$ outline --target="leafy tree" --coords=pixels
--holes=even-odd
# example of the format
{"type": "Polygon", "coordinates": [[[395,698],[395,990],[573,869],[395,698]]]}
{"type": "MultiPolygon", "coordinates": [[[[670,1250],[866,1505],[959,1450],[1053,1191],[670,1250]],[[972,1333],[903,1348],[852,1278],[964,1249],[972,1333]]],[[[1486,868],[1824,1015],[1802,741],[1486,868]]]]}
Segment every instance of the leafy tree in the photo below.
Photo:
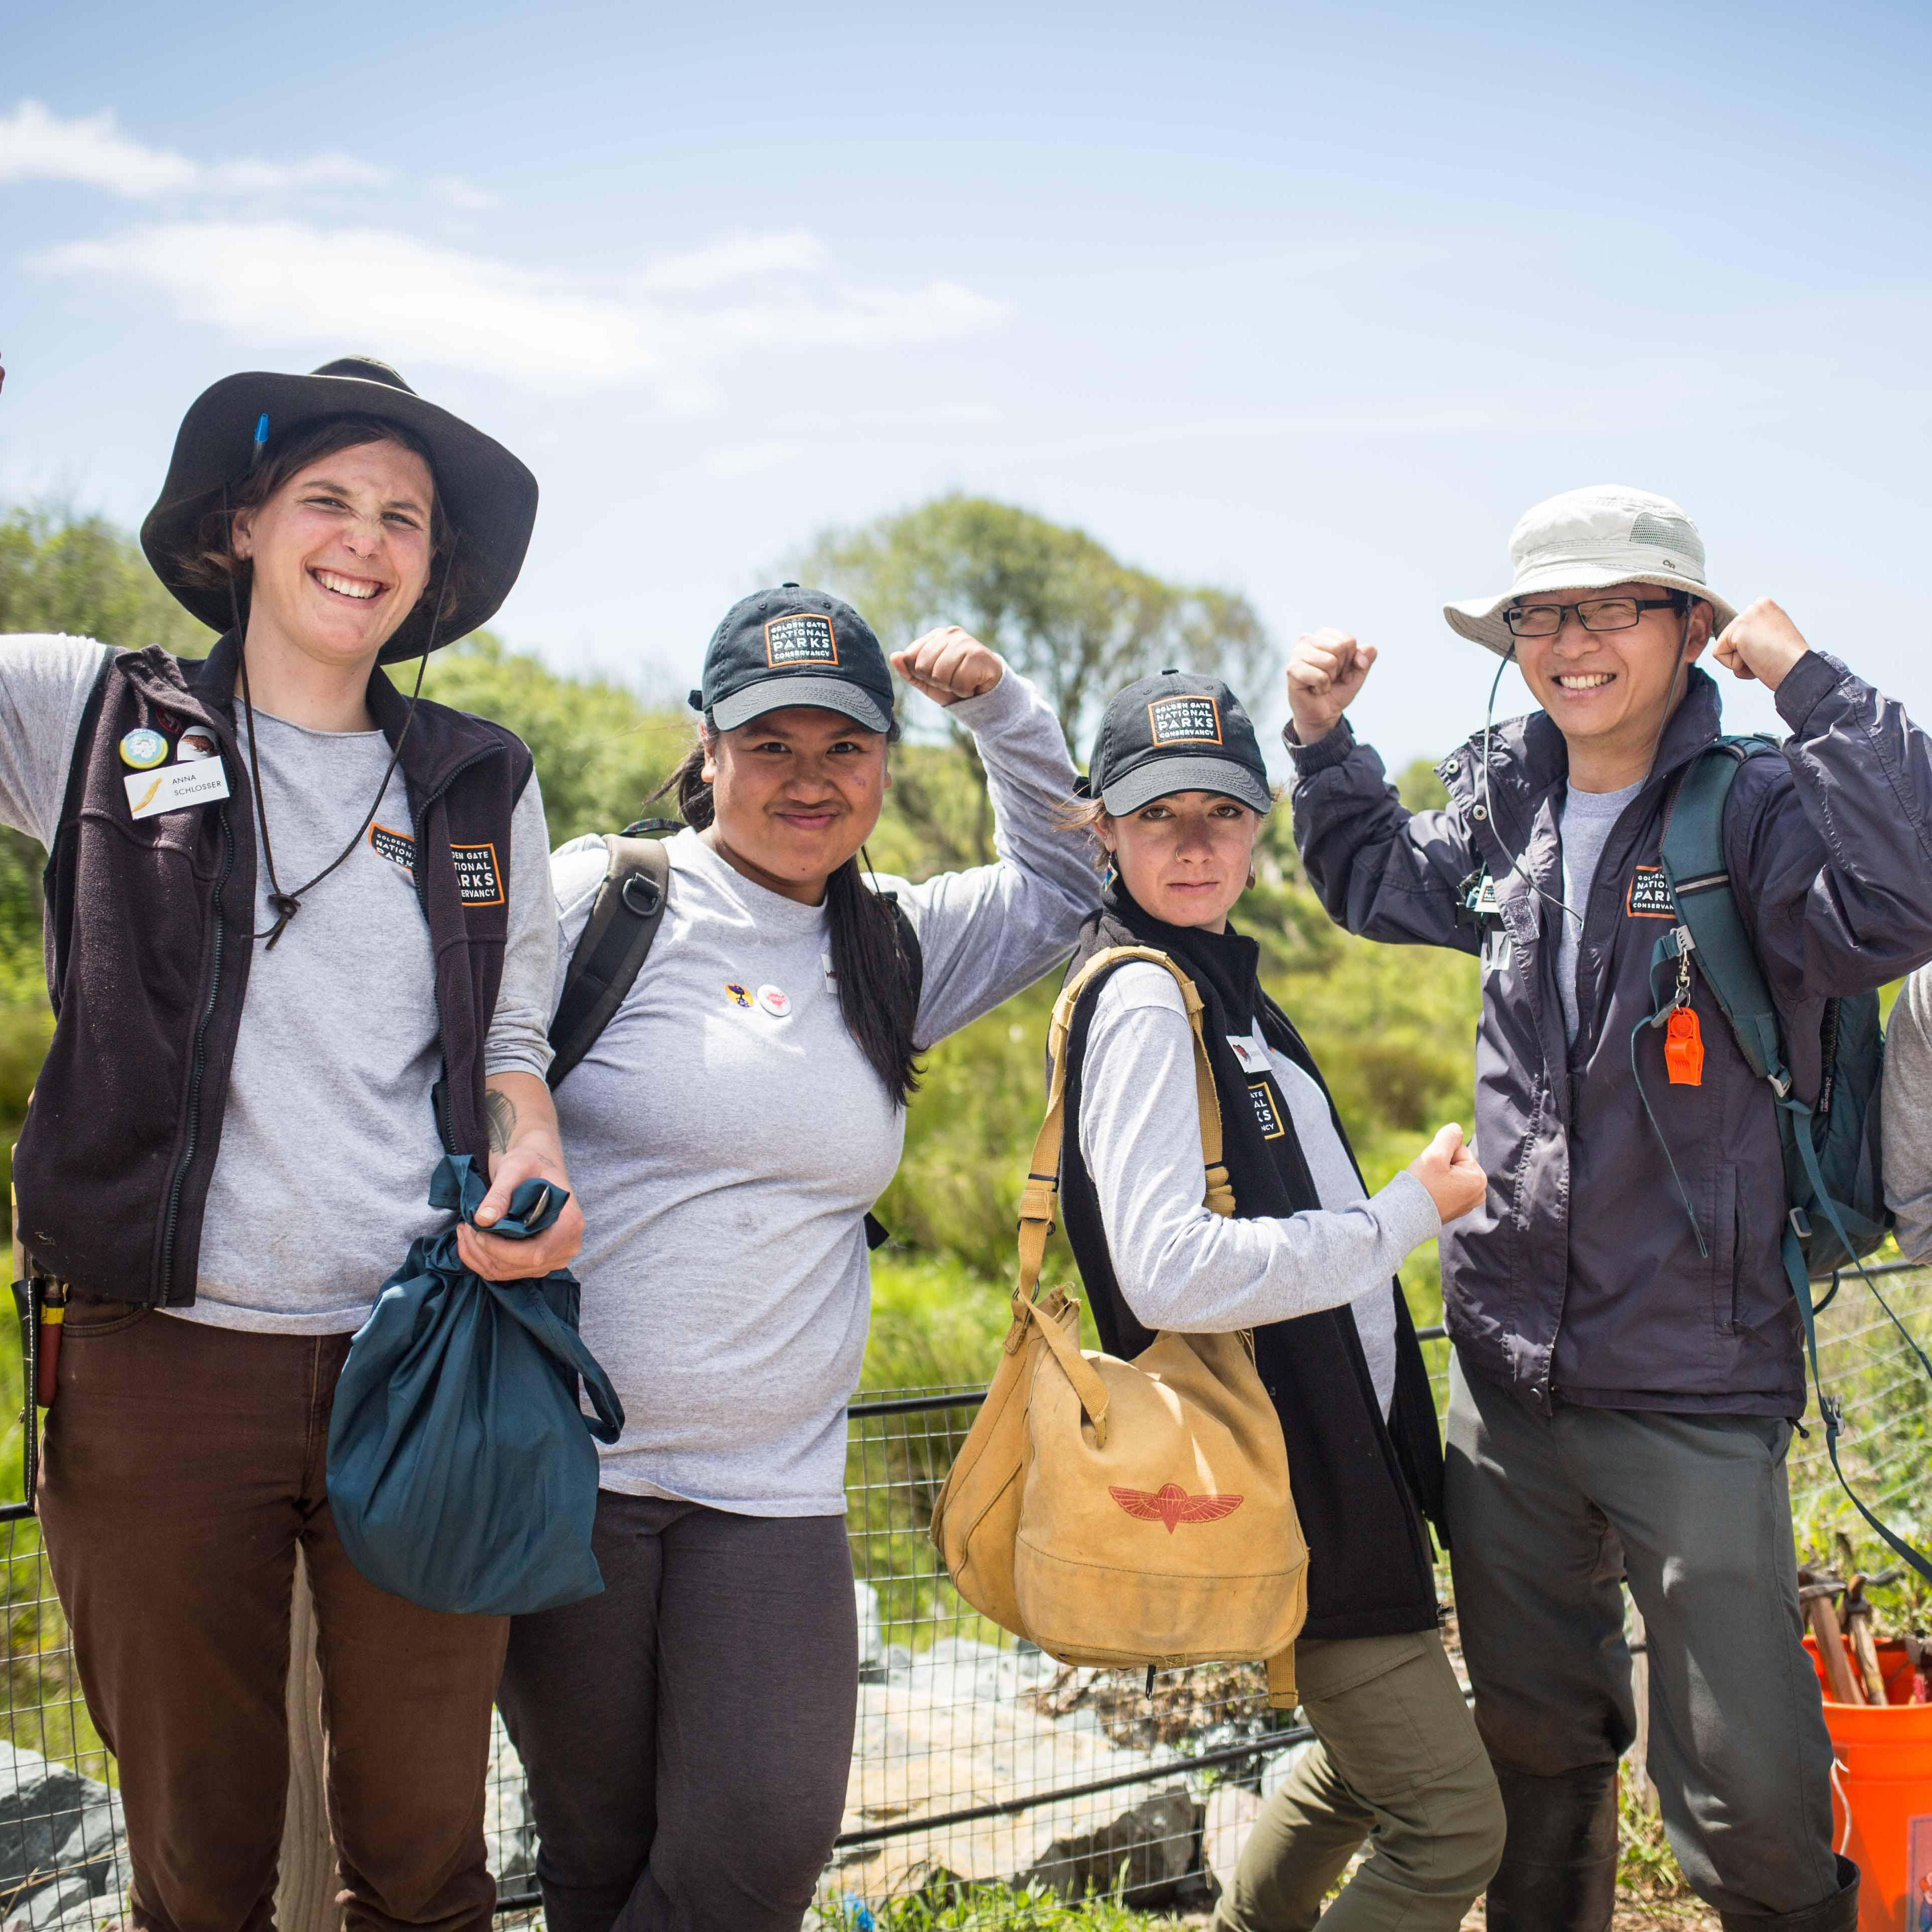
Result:
{"type": "Polygon", "coordinates": [[[1058,712],[1072,744],[1095,719],[1106,700],[1121,685],[1172,663],[1216,673],[1243,689],[1256,689],[1274,673],[1277,656],[1256,612],[1244,597],[1222,588],[1174,584],[1122,562],[1085,532],[998,501],[952,494],[854,530],[824,532],[800,563],[800,574],[835,589],[862,611],[891,649],[939,622],[960,622],[1036,682],[1058,712]]]}
{"type": "Polygon", "coordinates": [[[0,520],[0,633],[64,632],[132,649],[158,643],[178,653],[201,656],[214,640],[207,629],[179,605],[154,578],[134,540],[99,518],[75,518],[45,510],[16,509],[0,520]]]}
{"type": "MultiPolygon", "coordinates": [[[[650,806],[650,796],[680,760],[692,740],[695,714],[651,707],[626,688],[600,677],[577,678],[551,670],[534,654],[511,650],[491,633],[483,632],[431,656],[424,675],[424,695],[504,723],[524,739],[535,755],[553,845],[588,832],[617,830],[634,818],[654,812],[674,814],[674,805],[650,806]]],[[[414,666],[404,664],[395,674],[405,691],[413,680],[414,666]]]]}

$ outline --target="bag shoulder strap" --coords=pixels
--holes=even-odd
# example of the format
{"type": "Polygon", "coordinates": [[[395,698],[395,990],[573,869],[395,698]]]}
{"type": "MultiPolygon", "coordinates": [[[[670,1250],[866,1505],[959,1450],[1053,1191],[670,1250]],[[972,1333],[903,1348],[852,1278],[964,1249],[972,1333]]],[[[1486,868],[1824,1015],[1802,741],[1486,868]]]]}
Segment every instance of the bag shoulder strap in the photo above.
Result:
{"type": "Polygon", "coordinates": [[[553,1090],[589,1051],[621,1004],[650,951],[668,904],[670,864],[666,848],[655,838],[608,833],[604,838],[609,854],[606,873],[567,968],[560,1002],[548,1034],[554,1056],[547,1078],[553,1090]]]}
{"type": "Polygon", "coordinates": [[[1078,1001],[1094,980],[1123,964],[1137,959],[1158,965],[1172,974],[1181,992],[1193,1040],[1198,1114],[1205,1169],[1204,1202],[1212,1213],[1231,1216],[1235,1204],[1223,1159],[1222,1118],[1202,1024],[1202,1002],[1192,981],[1168,954],[1148,946],[1109,947],[1091,958],[1061,990],[1052,1012],[1048,1046],[1052,1071],[1047,1113],[1036,1141],[1018,1212],[1020,1274],[1016,1300],[1031,1302],[1043,1263],[1046,1242],[1054,1228],[1064,1140],[1066,1036],[1078,1001]]]}
{"type": "Polygon", "coordinates": [[[1748,758],[1774,748],[1767,739],[1721,739],[1695,758],[1682,774],[1666,812],[1662,841],[1661,862],[1680,920],[1689,932],[1699,968],[1718,1000],[1754,1075],[1770,1081],[1781,1094],[1788,1088],[1777,1013],[1728,870],[1723,836],[1724,808],[1736,776],[1748,758]]]}

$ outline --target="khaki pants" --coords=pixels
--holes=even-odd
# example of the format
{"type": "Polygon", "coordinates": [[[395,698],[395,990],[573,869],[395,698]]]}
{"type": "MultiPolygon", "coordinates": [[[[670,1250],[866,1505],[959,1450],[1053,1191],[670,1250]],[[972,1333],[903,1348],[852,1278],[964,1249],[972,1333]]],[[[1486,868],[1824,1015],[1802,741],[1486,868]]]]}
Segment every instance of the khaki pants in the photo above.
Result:
{"type": "Polygon", "coordinates": [[[1296,1663],[1304,1716],[1318,1737],[1264,1808],[1240,1855],[1234,1882],[1217,1907],[1214,1932],[1453,1932],[1488,1882],[1502,1854],[1504,1820],[1495,1778],[1437,1632],[1301,1643],[1296,1663]],[[1370,1855],[1327,1912],[1321,1903],[1366,1840],[1370,1855]]]}
{"type": "Polygon", "coordinates": [[[70,1310],[38,1491],[43,1532],[91,1715],[117,1760],[129,1837],[134,1924],[144,1932],[256,1932],[271,1925],[289,1769],[285,1700],[296,1545],[301,1544],[315,1597],[328,1755],[326,1784],[349,1928],[487,1932],[495,1899],[482,1836],[491,1705],[505,1649],[508,1619],[433,1613],[377,1589],[353,1568],[334,1531],[325,1490],[330,1403],[349,1340],[226,1331],[122,1304],[90,1302],[70,1310]]]}

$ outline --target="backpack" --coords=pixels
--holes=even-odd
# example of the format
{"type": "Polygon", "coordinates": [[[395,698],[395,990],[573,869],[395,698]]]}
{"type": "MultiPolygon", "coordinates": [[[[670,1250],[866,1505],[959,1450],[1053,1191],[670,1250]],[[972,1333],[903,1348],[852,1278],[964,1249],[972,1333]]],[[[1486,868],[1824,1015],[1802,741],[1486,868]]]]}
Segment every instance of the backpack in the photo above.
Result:
{"type": "Polygon", "coordinates": [[[1065,1040],[1077,1000],[1096,976],[1126,960],[1148,960],[1172,974],[1183,994],[1192,1030],[1208,1208],[1225,1216],[1235,1205],[1222,1155],[1222,1120],[1195,985],[1166,953],[1131,946],[1098,952],[1060,992],[1052,1017],[1050,1098],[1021,1201],[1013,1319],[986,1396],[935,1502],[930,1534],[962,1598],[984,1616],[1066,1664],[1119,1666],[1158,1669],[1211,1661],[1266,1661],[1271,1706],[1294,1706],[1294,1645],[1306,1616],[1307,1550],[1294,1504],[1280,1420],[1255,1366],[1249,1335],[1162,1332],[1132,1363],[1080,1348],[1078,1302],[1066,1288],[1034,1299],[1057,1198],[1064,1124],[1065,1040]]]}
{"type": "MultiPolygon", "coordinates": [[[[1808,1107],[1794,1095],[1779,1020],[1730,878],[1723,844],[1724,813],[1732,783],[1748,759],[1779,752],[1775,740],[1761,736],[1718,740],[1685,769],[1666,812],[1660,859],[1680,923],[1658,941],[1651,970],[1675,962],[1682,987],[1692,960],[1717,1000],[1749,1066],[1772,1088],[1783,1155],[1788,1208],[1781,1256],[1801,1318],[1831,1461],[1845,1492],[1885,1543],[1931,1583],[1932,1564],[1886,1527],[1852,1490],[1839,1463],[1838,1440],[1845,1414],[1843,1400],[1826,1393],[1820,1371],[1814,1316],[1836,1294],[1840,1270],[1854,1267],[1931,1378],[1932,1363],[1898,1319],[1862,1264],[1886,1238],[1893,1218],[1884,1201],[1880,1137],[1883,1038],[1875,992],[1828,1001],[1821,1027],[1822,1074],[1816,1102],[1808,1107]],[[1829,1279],[1831,1291],[1814,1302],[1810,1284],[1829,1279]]],[[[1642,1028],[1665,1022],[1672,1003],[1666,1001],[1642,1028]]]]}
{"type": "MultiPolygon", "coordinates": [[[[677,820],[646,818],[604,838],[608,855],[606,872],[569,962],[548,1036],[554,1054],[547,1077],[551,1090],[579,1064],[618,1010],[652,949],[669,899],[670,864],[662,837],[685,828],[677,820]]],[[[879,894],[892,912],[901,950],[907,962],[915,1010],[922,988],[922,956],[917,934],[895,893],[879,894]]],[[[889,1238],[888,1231],[870,1211],[865,1218],[868,1246],[875,1250],[889,1238]]]]}

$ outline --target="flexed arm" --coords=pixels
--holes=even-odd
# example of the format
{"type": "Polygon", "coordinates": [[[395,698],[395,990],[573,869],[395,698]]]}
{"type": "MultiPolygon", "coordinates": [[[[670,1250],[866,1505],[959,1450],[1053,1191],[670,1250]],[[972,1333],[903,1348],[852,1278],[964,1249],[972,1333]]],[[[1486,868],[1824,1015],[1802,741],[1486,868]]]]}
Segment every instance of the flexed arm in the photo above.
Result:
{"type": "Polygon", "coordinates": [[[1384,941],[1442,945],[1473,952],[1480,949],[1479,932],[1459,917],[1462,883],[1476,864],[1473,842],[1460,807],[1414,814],[1404,806],[1373,749],[1357,743],[1342,713],[1361,690],[1378,653],[1344,631],[1330,628],[1304,634],[1298,639],[1286,675],[1292,725],[1286,740],[1298,772],[1292,801],[1297,844],[1311,883],[1331,916],[1353,933],[1384,941]]]}

